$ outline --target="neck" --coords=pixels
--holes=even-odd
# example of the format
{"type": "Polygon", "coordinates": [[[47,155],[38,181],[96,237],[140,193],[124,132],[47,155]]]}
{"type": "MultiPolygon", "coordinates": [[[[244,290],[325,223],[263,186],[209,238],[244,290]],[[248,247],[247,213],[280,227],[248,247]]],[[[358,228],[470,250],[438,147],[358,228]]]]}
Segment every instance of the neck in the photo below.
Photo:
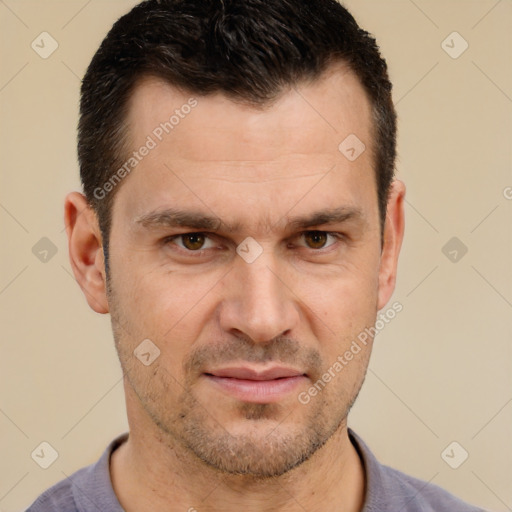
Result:
{"type": "Polygon", "coordinates": [[[176,511],[225,512],[244,510],[248,512],[290,512],[310,510],[357,512],[362,509],[365,486],[364,470],[359,457],[349,438],[345,422],[323,447],[318,450],[309,460],[280,477],[262,478],[225,474],[203,463],[191,452],[177,443],[172,443],[149,419],[131,426],[128,440],[112,454],[110,470],[114,491],[126,512],[149,510],[156,512],[172,512],[176,511]]]}

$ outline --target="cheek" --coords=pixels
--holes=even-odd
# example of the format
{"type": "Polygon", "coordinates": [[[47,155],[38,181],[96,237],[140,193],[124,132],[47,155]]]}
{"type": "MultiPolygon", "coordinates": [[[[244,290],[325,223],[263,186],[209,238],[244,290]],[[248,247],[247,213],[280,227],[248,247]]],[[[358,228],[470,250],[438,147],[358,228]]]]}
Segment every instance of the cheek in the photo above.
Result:
{"type": "Polygon", "coordinates": [[[343,332],[340,327],[350,328],[352,325],[356,326],[366,322],[368,318],[373,319],[377,311],[378,291],[378,263],[374,262],[368,265],[358,264],[345,264],[339,267],[328,275],[318,276],[311,276],[307,279],[300,280],[296,288],[298,297],[314,312],[316,317],[325,322],[334,332],[343,332]]]}
{"type": "Polygon", "coordinates": [[[219,300],[218,287],[220,276],[201,274],[186,276],[158,269],[157,270],[125,280],[123,293],[124,309],[132,340],[149,338],[161,349],[161,359],[179,371],[178,367],[194,345],[205,325],[214,314],[216,302],[219,300]]]}
{"type": "Polygon", "coordinates": [[[360,376],[364,374],[370,353],[372,342],[367,333],[369,328],[374,324],[377,312],[378,290],[378,274],[375,262],[367,265],[356,265],[346,266],[328,279],[320,286],[318,280],[310,280],[308,287],[303,283],[297,295],[304,298],[304,305],[302,309],[314,337],[318,343],[327,370],[342,356],[342,362],[337,365],[338,371],[333,370],[337,377],[333,388],[357,385],[360,376]]]}

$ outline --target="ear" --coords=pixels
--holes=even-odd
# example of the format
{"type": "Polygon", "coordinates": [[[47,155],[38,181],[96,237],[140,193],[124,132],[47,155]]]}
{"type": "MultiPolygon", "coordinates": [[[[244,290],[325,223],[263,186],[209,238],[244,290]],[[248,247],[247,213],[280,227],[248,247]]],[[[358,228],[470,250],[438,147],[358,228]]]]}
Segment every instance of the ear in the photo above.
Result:
{"type": "Polygon", "coordinates": [[[378,310],[382,309],[390,299],[395,287],[398,259],[403,239],[405,222],[404,213],[405,186],[403,182],[395,180],[391,185],[387,206],[387,210],[383,236],[383,245],[381,253],[381,261],[379,271],[378,310]]]}
{"type": "Polygon", "coordinates": [[[106,279],[102,239],[96,215],[84,195],[77,192],[72,192],[65,198],[65,221],[70,261],[75,277],[83,292],[90,307],[95,311],[103,314],[109,312],[106,291],[106,279]]]}

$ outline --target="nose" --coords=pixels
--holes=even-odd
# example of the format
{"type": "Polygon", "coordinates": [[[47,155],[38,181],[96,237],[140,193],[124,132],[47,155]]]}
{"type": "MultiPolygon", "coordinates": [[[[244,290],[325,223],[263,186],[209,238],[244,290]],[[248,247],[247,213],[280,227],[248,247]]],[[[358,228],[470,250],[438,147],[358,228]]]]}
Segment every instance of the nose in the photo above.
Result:
{"type": "Polygon", "coordinates": [[[223,330],[232,334],[248,336],[254,343],[265,343],[279,336],[290,336],[297,326],[300,318],[297,298],[290,288],[288,272],[276,265],[272,256],[262,254],[254,263],[248,263],[240,259],[235,263],[235,268],[227,275],[228,282],[224,282],[226,295],[220,305],[220,325],[223,330]]]}

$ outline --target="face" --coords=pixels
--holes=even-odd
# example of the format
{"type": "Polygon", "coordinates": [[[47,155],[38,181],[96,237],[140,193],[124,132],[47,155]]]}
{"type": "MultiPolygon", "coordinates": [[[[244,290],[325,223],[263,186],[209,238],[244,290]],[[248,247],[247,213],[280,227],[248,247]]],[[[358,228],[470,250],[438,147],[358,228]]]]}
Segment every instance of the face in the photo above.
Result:
{"type": "Polygon", "coordinates": [[[371,348],[371,340],[338,371],[336,364],[361,332],[374,323],[377,311],[386,303],[393,289],[397,242],[392,233],[382,252],[372,149],[370,105],[354,74],[340,66],[314,83],[283,94],[275,103],[263,110],[235,103],[221,94],[194,98],[156,80],[146,80],[135,90],[130,106],[131,148],[144,155],[116,191],[109,247],[110,273],[108,301],[118,353],[125,376],[130,424],[150,421],[166,444],[186,450],[208,465],[226,472],[259,476],[281,475],[312,456],[335,432],[346,426],[346,417],[364,379],[371,348]],[[341,142],[353,133],[367,148],[355,161],[338,149],[341,142]],[[161,128],[175,114],[171,127],[161,128]],[[317,393],[308,391],[317,383],[317,393]]]}

